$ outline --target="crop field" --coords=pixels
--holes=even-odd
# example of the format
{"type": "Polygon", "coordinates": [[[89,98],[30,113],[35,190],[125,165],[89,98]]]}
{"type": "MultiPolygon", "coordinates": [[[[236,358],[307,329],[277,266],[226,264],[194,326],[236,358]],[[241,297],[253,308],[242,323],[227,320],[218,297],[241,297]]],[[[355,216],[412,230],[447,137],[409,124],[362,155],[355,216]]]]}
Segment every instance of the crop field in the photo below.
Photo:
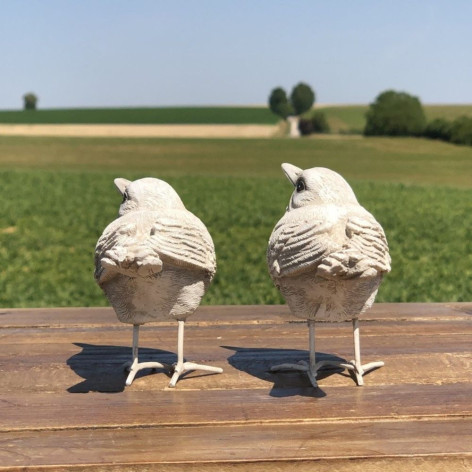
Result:
{"type": "MultiPolygon", "coordinates": [[[[221,107],[180,107],[140,108],[39,109],[35,111],[0,111],[0,124],[150,124],[276,124],[280,119],[264,106],[242,107],[221,107]]],[[[337,106],[323,106],[318,109],[324,112],[333,133],[350,134],[361,134],[365,124],[365,114],[369,105],[341,105],[337,106]]],[[[428,120],[440,117],[453,120],[459,116],[466,115],[472,116],[472,105],[423,105],[428,120]]],[[[307,112],[307,116],[313,112],[307,112]]]]}
{"type": "Polygon", "coordinates": [[[0,217],[0,307],[82,306],[106,305],[107,301],[93,280],[93,252],[96,241],[104,228],[116,215],[121,199],[113,184],[113,178],[120,176],[132,179],[147,176],[163,178],[173,185],[188,208],[206,223],[215,242],[218,264],[217,275],[204,300],[205,304],[238,304],[281,303],[282,299],[270,281],[265,264],[266,245],[273,227],[283,214],[292,190],[280,169],[280,163],[287,161],[301,167],[326,166],[341,172],[353,186],[359,200],[383,225],[389,241],[392,258],[392,273],[387,276],[379,292],[377,301],[463,301],[472,299],[472,148],[418,139],[399,139],[346,137],[334,140],[306,139],[237,140],[0,138],[0,170],[2,202],[0,217]]]}
{"type": "Polygon", "coordinates": [[[33,111],[0,111],[0,123],[56,124],[54,123],[71,124],[175,124],[274,124],[280,119],[265,107],[163,107],[161,108],[110,108],[54,109],[40,109],[33,111]]]}

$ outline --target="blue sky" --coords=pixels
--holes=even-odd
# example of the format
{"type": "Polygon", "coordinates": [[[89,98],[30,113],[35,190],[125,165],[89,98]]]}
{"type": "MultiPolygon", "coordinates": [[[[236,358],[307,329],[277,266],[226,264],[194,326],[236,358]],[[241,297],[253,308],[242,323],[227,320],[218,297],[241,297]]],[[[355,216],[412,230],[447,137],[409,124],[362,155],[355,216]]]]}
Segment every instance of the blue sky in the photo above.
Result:
{"type": "Polygon", "coordinates": [[[0,46],[2,61],[0,72],[0,109],[22,108],[22,94],[31,91],[39,95],[39,108],[118,106],[225,105],[265,104],[272,88],[282,86],[289,92],[296,83],[303,81],[314,87],[318,103],[369,103],[383,90],[391,88],[419,96],[423,103],[472,103],[472,3],[468,0],[429,1],[335,0],[327,1],[279,0],[198,0],[191,1],[123,0],[2,0],[0,12],[0,46]]]}

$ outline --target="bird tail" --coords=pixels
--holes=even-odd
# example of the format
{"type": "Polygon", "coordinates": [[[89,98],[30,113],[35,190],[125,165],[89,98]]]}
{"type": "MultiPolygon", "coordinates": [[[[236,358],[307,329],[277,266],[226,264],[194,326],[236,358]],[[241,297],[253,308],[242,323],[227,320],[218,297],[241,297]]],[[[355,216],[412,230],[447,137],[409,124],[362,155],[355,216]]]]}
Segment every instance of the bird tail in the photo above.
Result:
{"type": "Polygon", "coordinates": [[[141,246],[129,248],[123,252],[112,249],[105,252],[104,256],[101,260],[101,266],[108,275],[112,273],[119,273],[131,277],[150,277],[161,272],[162,268],[162,261],[156,253],[149,248],[141,246]]]}

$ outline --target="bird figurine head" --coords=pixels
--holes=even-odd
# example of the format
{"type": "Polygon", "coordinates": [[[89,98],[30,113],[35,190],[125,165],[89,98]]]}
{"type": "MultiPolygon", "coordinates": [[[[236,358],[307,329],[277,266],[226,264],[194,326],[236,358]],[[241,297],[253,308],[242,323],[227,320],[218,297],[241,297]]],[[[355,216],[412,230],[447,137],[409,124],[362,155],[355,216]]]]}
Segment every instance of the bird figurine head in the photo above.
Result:
{"type": "Polygon", "coordinates": [[[166,182],[156,178],[143,178],[132,182],[123,178],[116,178],[114,182],[117,188],[123,197],[119,210],[119,216],[122,216],[132,211],[154,210],[161,209],[185,209],[184,204],[174,189],[166,182]]]}
{"type": "Polygon", "coordinates": [[[289,163],[283,163],[281,167],[290,182],[294,185],[295,189],[291,197],[287,211],[310,205],[325,204],[358,204],[357,200],[353,191],[349,185],[343,177],[337,173],[329,169],[321,167],[316,167],[303,170],[289,163]]]}

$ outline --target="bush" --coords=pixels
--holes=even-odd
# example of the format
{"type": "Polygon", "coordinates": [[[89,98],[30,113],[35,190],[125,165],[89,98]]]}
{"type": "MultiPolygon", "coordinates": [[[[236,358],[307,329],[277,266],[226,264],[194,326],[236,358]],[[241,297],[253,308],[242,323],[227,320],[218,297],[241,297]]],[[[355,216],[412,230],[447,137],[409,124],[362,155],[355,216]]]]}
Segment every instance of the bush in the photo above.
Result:
{"type": "Polygon", "coordinates": [[[366,125],[364,131],[365,136],[422,136],[425,127],[426,121],[423,109],[419,99],[404,92],[397,92],[392,90],[388,90],[378,95],[374,103],[371,104],[366,115],[366,125]]]}
{"type": "Polygon", "coordinates": [[[451,133],[450,140],[452,143],[472,146],[472,117],[468,116],[462,116],[453,121],[451,127],[451,133]]]}
{"type": "Polygon", "coordinates": [[[424,136],[431,139],[437,139],[445,141],[451,141],[452,126],[451,122],[443,118],[437,118],[428,123],[424,131],[424,136]]]}
{"type": "Polygon", "coordinates": [[[308,135],[312,134],[314,132],[313,128],[313,124],[311,119],[304,118],[300,118],[299,122],[298,123],[298,129],[301,135],[305,136],[308,135]]]}
{"type": "Polygon", "coordinates": [[[317,111],[309,118],[302,118],[299,120],[298,127],[300,134],[305,136],[314,133],[329,133],[330,129],[329,125],[323,112],[317,111]]]}
{"type": "Polygon", "coordinates": [[[330,131],[330,127],[324,113],[320,111],[316,111],[312,116],[311,120],[313,128],[313,132],[316,133],[329,133],[330,131]]]}

